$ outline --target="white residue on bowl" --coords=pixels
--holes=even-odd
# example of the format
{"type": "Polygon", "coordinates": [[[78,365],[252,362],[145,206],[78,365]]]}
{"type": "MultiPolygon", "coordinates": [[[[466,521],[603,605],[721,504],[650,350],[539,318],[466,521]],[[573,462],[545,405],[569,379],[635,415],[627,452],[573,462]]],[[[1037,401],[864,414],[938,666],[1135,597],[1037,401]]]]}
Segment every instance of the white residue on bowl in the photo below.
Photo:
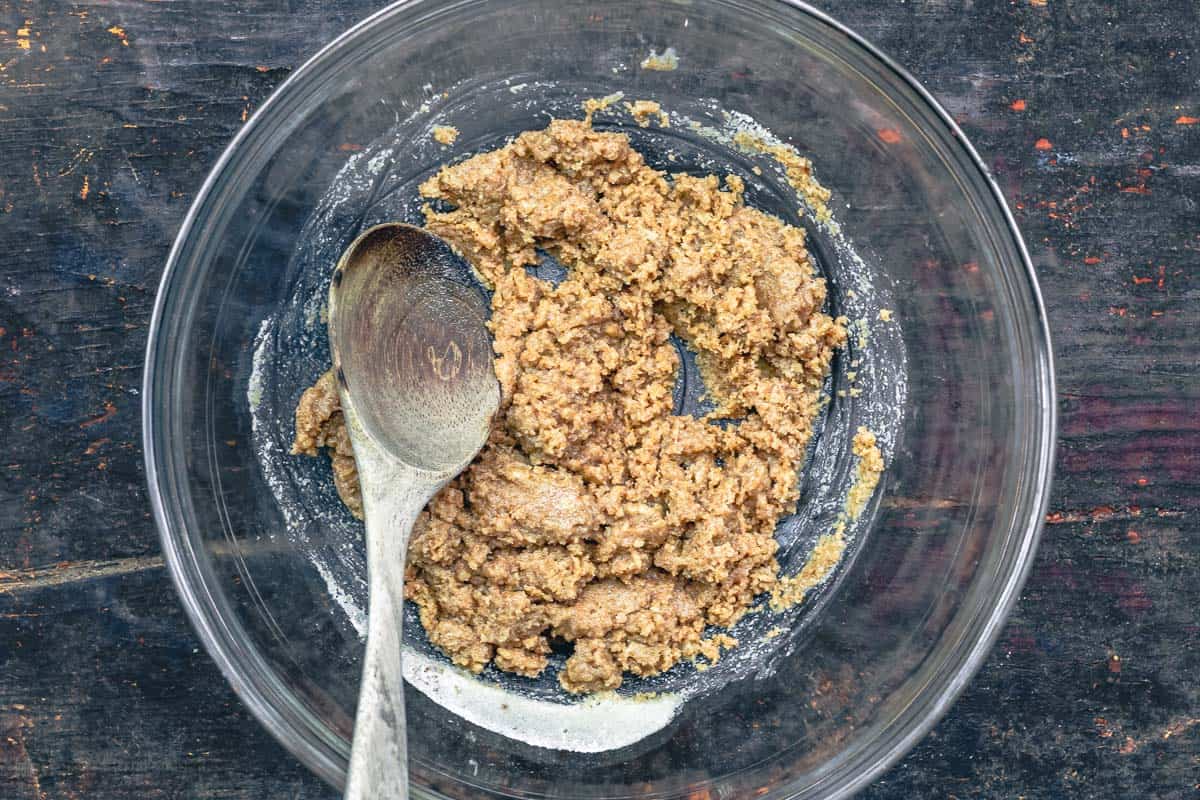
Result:
{"type": "Polygon", "coordinates": [[[257,427],[258,421],[256,413],[261,403],[263,392],[263,356],[266,349],[264,345],[268,337],[272,320],[267,318],[261,324],[255,338],[252,359],[252,370],[248,381],[247,396],[249,406],[252,412],[252,429],[257,427]]]}
{"type": "Polygon", "coordinates": [[[640,62],[640,67],[645,70],[658,71],[673,71],[679,68],[679,59],[676,51],[674,47],[667,47],[660,55],[656,50],[652,49],[647,57],[640,62]]]}
{"type": "Polygon", "coordinates": [[[603,752],[629,746],[664,728],[676,714],[683,701],[677,695],[663,694],[643,699],[624,697],[611,692],[590,696],[576,703],[566,704],[530,698],[494,685],[483,683],[467,672],[406,648],[402,660],[405,679],[437,704],[472,723],[493,732],[537,747],[585,753],[603,752]]]}

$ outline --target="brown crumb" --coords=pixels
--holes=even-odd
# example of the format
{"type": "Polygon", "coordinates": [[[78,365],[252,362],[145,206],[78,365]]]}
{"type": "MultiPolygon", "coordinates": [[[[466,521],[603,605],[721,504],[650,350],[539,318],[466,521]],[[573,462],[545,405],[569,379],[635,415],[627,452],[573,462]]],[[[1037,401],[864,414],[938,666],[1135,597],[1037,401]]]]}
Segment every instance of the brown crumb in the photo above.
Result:
{"type": "Polygon", "coordinates": [[[648,127],[652,117],[657,117],[660,127],[667,128],[671,126],[668,113],[662,110],[661,105],[654,101],[638,100],[632,103],[625,103],[625,108],[641,128],[648,127]]]}
{"type": "Polygon", "coordinates": [[[435,141],[443,145],[448,146],[453,145],[461,133],[456,127],[443,125],[437,125],[432,128],[432,134],[435,141]]]}
{"type": "Polygon", "coordinates": [[[625,95],[621,92],[617,92],[601,98],[589,98],[584,100],[581,106],[585,114],[585,123],[590,124],[595,113],[605,110],[622,100],[625,95]]]}

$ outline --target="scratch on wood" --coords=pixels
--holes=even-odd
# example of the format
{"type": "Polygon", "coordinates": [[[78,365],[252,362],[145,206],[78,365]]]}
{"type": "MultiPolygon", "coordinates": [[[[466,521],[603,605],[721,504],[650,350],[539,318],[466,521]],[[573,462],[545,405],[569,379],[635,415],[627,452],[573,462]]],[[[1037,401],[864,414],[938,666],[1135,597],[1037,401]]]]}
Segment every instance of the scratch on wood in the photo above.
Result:
{"type": "Polygon", "coordinates": [[[921,498],[897,496],[884,498],[882,502],[883,506],[888,508],[907,509],[942,510],[962,507],[962,503],[955,500],[943,498],[921,498]]]}
{"type": "Polygon", "coordinates": [[[164,564],[163,556],[144,556],[112,560],[91,560],[31,569],[6,572],[0,571],[0,595],[12,595],[22,592],[110,577],[118,576],[162,568],[164,564]]]}
{"type": "Polygon", "coordinates": [[[99,415],[80,423],[79,428],[87,428],[106,421],[115,415],[117,410],[114,404],[107,400],[104,405],[104,411],[99,415]]]}
{"type": "Polygon", "coordinates": [[[1140,517],[1142,512],[1139,506],[1129,506],[1125,508],[1115,508],[1111,506],[1103,505],[1090,509],[1049,512],[1045,517],[1046,524],[1058,524],[1084,522],[1097,522],[1115,519],[1129,519],[1140,517]]]}

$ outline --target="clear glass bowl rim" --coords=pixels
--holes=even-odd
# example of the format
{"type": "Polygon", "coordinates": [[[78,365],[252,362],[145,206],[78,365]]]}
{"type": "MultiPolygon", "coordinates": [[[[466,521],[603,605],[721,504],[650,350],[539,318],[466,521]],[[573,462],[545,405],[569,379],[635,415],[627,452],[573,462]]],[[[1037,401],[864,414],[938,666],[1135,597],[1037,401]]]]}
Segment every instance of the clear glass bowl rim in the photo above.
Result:
{"type": "MultiPolygon", "coordinates": [[[[251,713],[282,745],[320,777],[336,787],[343,784],[347,759],[343,750],[323,725],[281,682],[259,653],[240,638],[240,625],[226,613],[224,599],[212,591],[203,554],[197,552],[173,500],[178,490],[169,463],[171,456],[158,409],[168,394],[160,390],[161,375],[179,362],[162,356],[173,346],[168,330],[183,328],[176,304],[188,296],[186,275],[199,230],[219,205],[234,163],[247,163],[273,139],[271,120],[285,118],[318,90],[323,77],[335,72],[335,64],[377,29],[423,5],[438,6],[437,0],[401,0],[365,18],[317,52],[286,79],[240,129],[206,177],[177,234],[163,272],[149,330],[143,381],[142,422],[145,466],[152,509],[168,568],[187,614],[205,648],[251,713]]],[[[1054,367],[1049,327],[1039,285],[1025,244],[996,180],[952,117],[914,77],[863,37],[825,13],[799,0],[717,0],[718,4],[778,7],[808,16],[891,77],[926,107],[975,173],[968,177],[984,192],[978,198],[998,224],[1016,258],[999,262],[1011,289],[1025,296],[1016,298],[1017,335],[1034,392],[1032,432],[1035,438],[1018,470],[1023,480],[1015,506],[1023,522],[1011,528],[1001,568],[995,577],[994,601],[969,628],[973,635],[957,642],[952,652],[884,736],[824,779],[826,797],[848,797],[859,791],[904,756],[940,720],[984,662],[1024,584],[1035,555],[1050,494],[1057,426],[1054,367]]],[[[414,785],[413,797],[441,797],[414,785]]],[[[786,785],[771,796],[792,797],[795,791],[786,785]]]]}

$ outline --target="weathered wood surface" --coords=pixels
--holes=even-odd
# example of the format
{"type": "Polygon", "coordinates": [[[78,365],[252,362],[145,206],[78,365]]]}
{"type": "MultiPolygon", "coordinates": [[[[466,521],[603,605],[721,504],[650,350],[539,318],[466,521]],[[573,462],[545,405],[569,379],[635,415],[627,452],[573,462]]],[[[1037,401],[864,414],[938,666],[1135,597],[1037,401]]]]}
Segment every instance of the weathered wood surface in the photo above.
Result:
{"type": "MultiPolygon", "coordinates": [[[[1200,790],[1200,372],[1200,9],[1192,0],[1146,3],[1129,0],[824,0],[821,5],[877,42],[917,75],[945,104],[994,167],[1031,245],[1056,337],[1061,397],[1061,444],[1057,480],[1042,549],[1020,605],[984,669],[936,731],[866,794],[870,797],[1195,797],[1200,790]]],[[[138,389],[149,311],[170,240],[210,164],[247,115],[296,64],[375,5],[368,2],[307,0],[48,2],[0,2],[0,429],[6,443],[0,461],[0,797],[13,800],[52,798],[329,798],[334,795],[257,727],[202,650],[183,617],[159,557],[140,462],[138,389]]]]}

